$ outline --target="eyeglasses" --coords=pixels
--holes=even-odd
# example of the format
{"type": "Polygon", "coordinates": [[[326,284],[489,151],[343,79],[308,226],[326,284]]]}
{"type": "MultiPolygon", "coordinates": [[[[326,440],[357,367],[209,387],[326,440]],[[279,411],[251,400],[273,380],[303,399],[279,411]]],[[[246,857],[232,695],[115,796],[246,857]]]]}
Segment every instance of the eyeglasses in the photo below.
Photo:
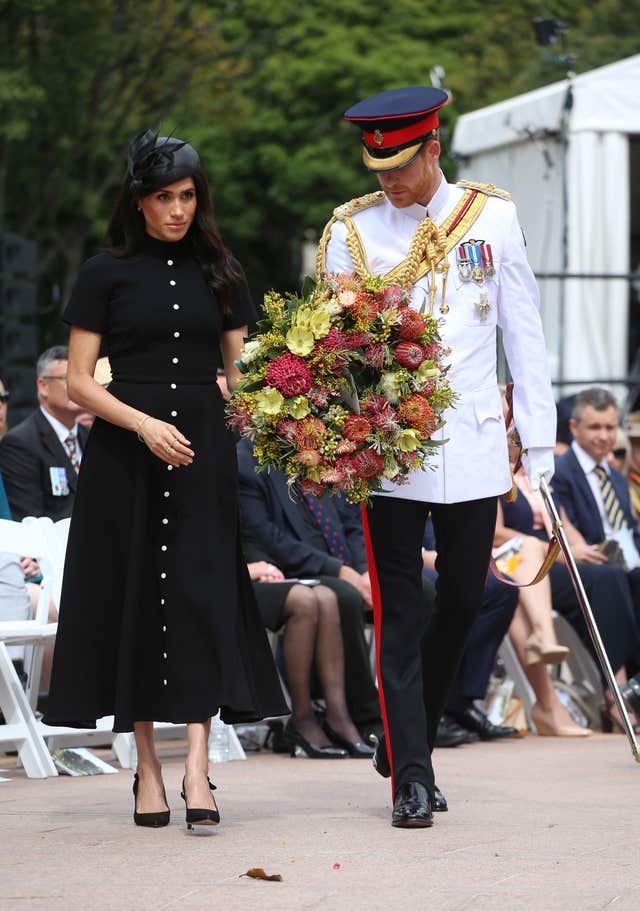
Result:
{"type": "Polygon", "coordinates": [[[61,380],[66,382],[67,378],[67,375],[58,376],[52,375],[43,375],[40,377],[44,379],[57,380],[61,380]]]}
{"type": "Polygon", "coordinates": [[[3,391],[5,392],[0,392],[0,403],[4,403],[8,400],[10,395],[9,391],[3,391]]]}

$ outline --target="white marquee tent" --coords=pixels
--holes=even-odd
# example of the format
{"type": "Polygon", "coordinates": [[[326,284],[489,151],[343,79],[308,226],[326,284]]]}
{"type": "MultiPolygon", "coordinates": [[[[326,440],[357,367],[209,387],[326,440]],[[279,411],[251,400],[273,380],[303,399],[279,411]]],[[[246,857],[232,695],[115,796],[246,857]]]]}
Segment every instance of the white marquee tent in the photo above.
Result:
{"type": "MultiPolygon", "coordinates": [[[[638,264],[630,262],[631,169],[630,162],[631,136],[640,134],[640,54],[617,62],[462,116],[457,123],[453,139],[453,151],[460,158],[459,177],[495,183],[513,193],[527,241],[529,261],[536,273],[628,274],[638,264]],[[572,105],[567,104],[571,84],[572,105]]],[[[542,311],[553,379],[560,382],[622,377],[628,373],[629,287],[627,280],[570,279],[565,281],[540,279],[542,311]]]]}

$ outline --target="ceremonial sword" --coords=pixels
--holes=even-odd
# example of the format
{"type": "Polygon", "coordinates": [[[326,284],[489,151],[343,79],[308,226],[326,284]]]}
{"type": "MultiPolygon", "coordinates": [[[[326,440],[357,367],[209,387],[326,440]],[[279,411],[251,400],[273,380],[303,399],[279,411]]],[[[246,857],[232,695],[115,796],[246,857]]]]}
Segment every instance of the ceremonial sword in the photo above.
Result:
{"type": "Polygon", "coordinates": [[[541,491],[543,499],[551,520],[554,535],[565,558],[566,564],[588,629],[603,672],[615,702],[618,708],[634,759],[640,763],[640,749],[621,694],[602,641],[592,610],[565,533],[563,525],[557,510],[546,479],[541,478],[541,491]]]}

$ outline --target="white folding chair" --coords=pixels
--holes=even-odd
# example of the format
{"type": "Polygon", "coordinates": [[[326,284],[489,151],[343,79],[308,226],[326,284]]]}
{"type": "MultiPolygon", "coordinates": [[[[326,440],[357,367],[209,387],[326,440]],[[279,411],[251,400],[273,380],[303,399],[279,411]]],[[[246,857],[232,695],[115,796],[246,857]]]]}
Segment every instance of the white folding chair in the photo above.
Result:
{"type": "MultiPolygon", "coordinates": [[[[45,777],[58,775],[34,715],[40,678],[43,646],[55,638],[57,624],[47,622],[51,585],[45,578],[42,583],[35,619],[0,621],[0,706],[5,722],[0,728],[0,744],[11,745],[17,749],[20,761],[29,777],[45,777]],[[32,649],[26,654],[25,667],[28,678],[27,692],[24,691],[8,649],[16,645],[29,645],[32,649]]],[[[39,559],[45,548],[38,530],[9,520],[0,520],[0,551],[20,556],[31,556],[39,559]]]]}

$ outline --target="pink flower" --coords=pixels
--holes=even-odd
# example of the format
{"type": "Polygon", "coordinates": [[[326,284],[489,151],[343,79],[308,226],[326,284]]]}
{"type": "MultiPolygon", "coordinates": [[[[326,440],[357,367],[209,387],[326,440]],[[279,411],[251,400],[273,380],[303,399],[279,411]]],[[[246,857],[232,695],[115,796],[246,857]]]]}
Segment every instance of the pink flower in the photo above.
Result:
{"type": "Polygon", "coordinates": [[[330,351],[335,350],[342,351],[348,348],[347,338],[343,332],[334,326],[332,326],[326,336],[318,343],[325,350],[330,351]]]}
{"type": "Polygon", "coordinates": [[[307,393],[311,387],[313,379],[311,372],[303,359],[289,352],[285,352],[270,363],[266,375],[267,385],[277,389],[283,396],[288,397],[307,393]]]}
{"type": "Polygon", "coordinates": [[[357,293],[354,291],[346,290],[338,293],[338,301],[342,307],[347,308],[353,306],[357,298],[357,293]]]}
{"type": "Polygon", "coordinates": [[[394,308],[398,308],[406,306],[405,295],[402,289],[397,286],[391,286],[383,289],[379,296],[380,306],[383,309],[394,308]]]}

